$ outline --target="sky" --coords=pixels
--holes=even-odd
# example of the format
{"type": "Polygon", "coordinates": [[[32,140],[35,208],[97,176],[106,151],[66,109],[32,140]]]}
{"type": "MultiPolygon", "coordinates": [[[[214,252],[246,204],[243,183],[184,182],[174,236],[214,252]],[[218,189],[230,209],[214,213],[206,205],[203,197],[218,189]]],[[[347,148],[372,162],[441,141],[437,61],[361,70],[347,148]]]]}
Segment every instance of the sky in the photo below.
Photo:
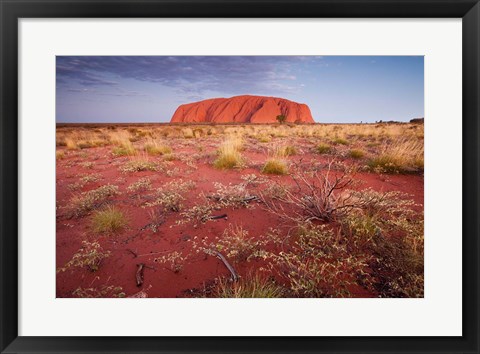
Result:
{"type": "Polygon", "coordinates": [[[179,105],[216,97],[229,97],[246,94],[279,97],[308,105],[315,121],[319,123],[353,123],[383,121],[405,121],[424,116],[424,56],[56,56],[56,123],[88,123],[169,122],[176,109],[179,105]]]}

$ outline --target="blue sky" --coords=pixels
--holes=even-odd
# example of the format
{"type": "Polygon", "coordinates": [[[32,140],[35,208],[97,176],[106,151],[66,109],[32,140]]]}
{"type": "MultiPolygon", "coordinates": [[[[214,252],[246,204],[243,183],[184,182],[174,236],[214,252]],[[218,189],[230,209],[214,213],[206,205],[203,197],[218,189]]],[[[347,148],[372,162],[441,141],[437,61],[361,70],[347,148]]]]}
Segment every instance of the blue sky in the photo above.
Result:
{"type": "Polygon", "coordinates": [[[228,97],[247,94],[281,97],[309,105],[315,122],[338,123],[374,122],[381,120],[407,121],[413,118],[424,116],[424,56],[172,56],[56,56],[56,122],[169,122],[178,105],[215,97],[228,97]]]}

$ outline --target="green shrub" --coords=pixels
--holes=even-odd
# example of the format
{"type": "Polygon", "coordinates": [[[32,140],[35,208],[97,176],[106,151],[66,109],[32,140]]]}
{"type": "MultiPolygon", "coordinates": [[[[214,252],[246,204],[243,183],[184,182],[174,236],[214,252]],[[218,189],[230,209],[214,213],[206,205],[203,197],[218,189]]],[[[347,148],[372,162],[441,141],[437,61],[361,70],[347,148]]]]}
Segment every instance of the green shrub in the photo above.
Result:
{"type": "Polygon", "coordinates": [[[286,121],[287,117],[284,115],[278,115],[277,114],[276,119],[280,124],[282,124],[286,121]]]}
{"type": "Polygon", "coordinates": [[[145,177],[140,179],[136,182],[133,183],[128,186],[127,190],[131,192],[147,191],[148,190],[151,188],[151,183],[150,179],[145,177]]]}

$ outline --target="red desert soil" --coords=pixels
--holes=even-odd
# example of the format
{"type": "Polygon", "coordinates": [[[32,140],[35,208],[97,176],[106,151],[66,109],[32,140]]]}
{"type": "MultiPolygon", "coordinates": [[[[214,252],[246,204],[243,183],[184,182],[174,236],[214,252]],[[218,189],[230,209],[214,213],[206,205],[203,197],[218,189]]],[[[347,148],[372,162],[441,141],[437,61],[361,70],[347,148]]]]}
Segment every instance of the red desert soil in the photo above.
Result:
{"type": "MultiPolygon", "coordinates": [[[[176,221],[180,219],[179,213],[170,212],[156,232],[147,226],[151,221],[147,209],[141,206],[146,202],[142,193],[128,192],[127,187],[143,177],[149,177],[152,183],[152,190],[179,179],[196,182],[196,188],[189,193],[183,208],[188,208],[198,203],[201,191],[206,195],[215,191],[214,182],[219,182],[225,185],[242,183],[241,176],[252,174],[274,181],[292,184],[291,177],[265,175],[259,172],[267,156],[262,151],[245,149],[243,154],[249,162],[249,168],[226,170],[219,170],[212,167],[215,151],[222,138],[210,137],[201,139],[172,139],[169,143],[176,155],[191,156],[204,152],[194,166],[183,160],[170,161],[168,169],[171,173],[148,171],[124,173],[118,169],[132,158],[127,156],[112,156],[111,146],[69,151],[64,147],[57,147],[57,151],[65,151],[65,157],[57,160],[56,190],[57,196],[57,215],[56,264],[57,268],[63,267],[82,245],[83,240],[98,240],[101,245],[112,253],[102,264],[98,271],[92,273],[84,268],[72,268],[57,274],[56,297],[71,297],[74,290],[80,287],[89,288],[105,285],[121,286],[128,297],[144,290],[151,297],[181,297],[198,295],[210,283],[221,274],[227,278],[230,274],[220,259],[192,249],[192,241],[221,236],[228,224],[241,225],[248,230],[250,236],[259,237],[266,234],[270,228],[280,224],[279,217],[265,210],[259,202],[253,202],[250,208],[227,208],[215,211],[215,215],[227,213],[228,219],[210,220],[196,227],[191,223],[177,225],[176,221]],[[90,226],[91,215],[78,218],[67,218],[64,211],[73,195],[100,187],[106,184],[118,185],[121,193],[111,201],[128,216],[129,226],[125,231],[113,236],[100,236],[92,234],[90,226]],[[175,251],[193,255],[180,271],[175,273],[165,264],[156,262],[156,258],[175,251]],[[69,186],[77,182],[80,176],[95,173],[102,178],[75,191],[69,186]],[[145,264],[143,286],[137,287],[135,279],[137,267],[140,263],[145,264]],[[93,162],[92,167],[84,162],[93,162]]],[[[377,191],[396,191],[409,194],[418,205],[419,210],[423,210],[424,194],[423,175],[392,175],[363,172],[355,174],[361,188],[371,188],[377,191]]],[[[328,156],[316,154],[306,147],[309,143],[307,139],[298,138],[294,143],[300,151],[297,155],[289,157],[289,161],[306,164],[327,163],[328,156]]],[[[258,269],[263,264],[260,260],[233,264],[239,274],[247,274],[250,269],[258,269]]],[[[350,288],[351,296],[364,297],[377,296],[358,286],[350,288]]],[[[150,161],[164,162],[163,156],[149,156],[150,161]]],[[[259,187],[253,187],[253,193],[260,192],[259,187]]],[[[352,161],[344,157],[345,162],[352,161]]]]}
{"type": "Polygon", "coordinates": [[[182,105],[178,107],[171,120],[171,123],[213,122],[218,123],[228,123],[232,122],[241,123],[276,123],[276,116],[281,115],[287,116],[286,122],[297,123],[314,123],[309,107],[305,104],[301,104],[280,98],[259,96],[244,95],[228,98],[215,98],[182,105]]]}

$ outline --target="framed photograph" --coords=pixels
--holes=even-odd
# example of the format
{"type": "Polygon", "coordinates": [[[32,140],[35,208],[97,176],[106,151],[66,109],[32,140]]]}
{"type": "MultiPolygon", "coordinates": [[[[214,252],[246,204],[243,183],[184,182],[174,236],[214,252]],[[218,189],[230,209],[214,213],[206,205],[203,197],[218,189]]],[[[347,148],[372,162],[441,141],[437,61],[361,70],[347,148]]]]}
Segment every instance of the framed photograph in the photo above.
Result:
{"type": "Polygon", "coordinates": [[[15,1],[1,0],[2,91],[1,108],[1,313],[0,348],[2,353],[61,352],[104,353],[229,352],[431,352],[478,353],[479,252],[478,235],[479,4],[477,0],[385,1],[189,1],[15,1]]]}

